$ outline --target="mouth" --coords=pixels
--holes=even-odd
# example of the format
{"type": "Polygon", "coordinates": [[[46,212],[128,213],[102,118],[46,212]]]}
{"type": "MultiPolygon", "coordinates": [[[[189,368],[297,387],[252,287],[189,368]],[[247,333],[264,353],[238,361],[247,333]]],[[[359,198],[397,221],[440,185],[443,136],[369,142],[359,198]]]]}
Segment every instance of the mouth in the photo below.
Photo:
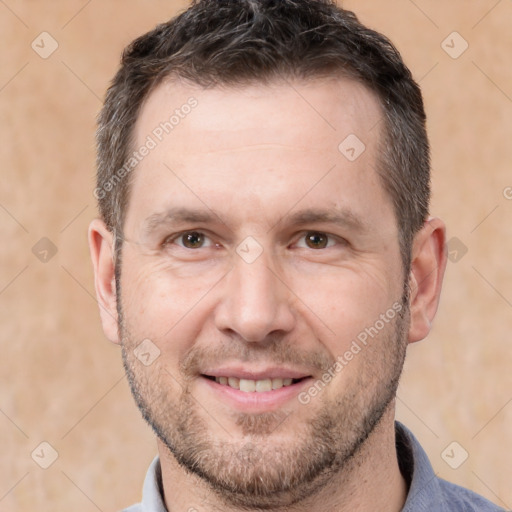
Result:
{"type": "Polygon", "coordinates": [[[205,394],[205,400],[219,401],[227,405],[228,409],[249,413],[262,413],[279,410],[285,406],[289,407],[301,391],[313,382],[313,376],[305,370],[273,366],[256,366],[248,367],[244,365],[226,365],[217,367],[204,368],[200,374],[198,383],[205,394]]]}
{"type": "Polygon", "coordinates": [[[297,378],[284,377],[255,379],[241,378],[233,376],[213,376],[203,374],[202,376],[223,386],[226,386],[245,393],[261,393],[273,391],[296,384],[308,378],[308,376],[297,378]]]}

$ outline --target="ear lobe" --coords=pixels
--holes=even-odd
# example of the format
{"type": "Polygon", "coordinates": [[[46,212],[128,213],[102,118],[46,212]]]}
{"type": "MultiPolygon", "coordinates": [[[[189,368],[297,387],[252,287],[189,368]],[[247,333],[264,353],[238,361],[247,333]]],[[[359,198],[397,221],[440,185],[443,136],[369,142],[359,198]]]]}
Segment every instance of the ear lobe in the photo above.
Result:
{"type": "Polygon", "coordinates": [[[89,247],[94,270],[96,295],[100,311],[100,315],[104,332],[107,338],[114,343],[120,343],[118,328],[117,299],[115,285],[114,250],[113,241],[113,234],[109,231],[104,222],[99,219],[95,219],[90,224],[88,233],[89,247]]]}
{"type": "Polygon", "coordinates": [[[412,256],[410,278],[410,317],[409,342],[415,342],[424,339],[430,331],[432,322],[437,311],[447,259],[445,243],[446,239],[446,229],[444,223],[439,218],[430,218],[414,238],[412,250],[412,256]]]}

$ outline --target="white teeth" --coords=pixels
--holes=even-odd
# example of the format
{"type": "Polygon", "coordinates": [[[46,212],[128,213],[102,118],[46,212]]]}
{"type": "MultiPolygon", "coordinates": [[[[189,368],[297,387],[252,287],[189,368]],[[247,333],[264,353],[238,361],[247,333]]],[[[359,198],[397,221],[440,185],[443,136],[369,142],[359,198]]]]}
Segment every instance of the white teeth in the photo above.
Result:
{"type": "Polygon", "coordinates": [[[261,379],[262,380],[241,379],[234,377],[215,377],[216,382],[223,385],[228,385],[233,388],[245,392],[265,392],[279,389],[285,386],[288,386],[292,384],[293,379],[289,378],[261,379]]]}
{"type": "Polygon", "coordinates": [[[282,387],[283,387],[283,379],[278,378],[276,379],[272,379],[272,389],[278,389],[282,387]]]}
{"type": "Polygon", "coordinates": [[[255,381],[255,390],[258,392],[272,391],[272,380],[270,379],[263,379],[265,380],[261,380],[255,381]]]}
{"type": "Polygon", "coordinates": [[[252,392],[256,391],[256,381],[252,380],[244,379],[240,379],[239,385],[240,383],[239,389],[244,392],[252,392]]]}
{"type": "Polygon", "coordinates": [[[230,377],[229,376],[228,381],[229,386],[235,389],[240,389],[240,379],[239,379],[235,377],[230,377]]]}

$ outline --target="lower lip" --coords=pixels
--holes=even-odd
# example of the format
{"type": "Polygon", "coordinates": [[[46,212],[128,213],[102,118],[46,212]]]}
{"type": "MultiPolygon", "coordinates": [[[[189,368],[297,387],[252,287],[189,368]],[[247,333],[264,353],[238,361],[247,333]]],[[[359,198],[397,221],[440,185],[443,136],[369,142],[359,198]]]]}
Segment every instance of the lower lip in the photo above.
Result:
{"type": "Polygon", "coordinates": [[[203,377],[199,378],[214,392],[217,397],[226,402],[231,406],[243,412],[250,412],[254,413],[263,412],[270,412],[279,409],[288,402],[297,397],[301,390],[306,387],[312,379],[306,378],[296,383],[274,390],[262,392],[244,392],[226,385],[220,384],[213,380],[203,377]]]}

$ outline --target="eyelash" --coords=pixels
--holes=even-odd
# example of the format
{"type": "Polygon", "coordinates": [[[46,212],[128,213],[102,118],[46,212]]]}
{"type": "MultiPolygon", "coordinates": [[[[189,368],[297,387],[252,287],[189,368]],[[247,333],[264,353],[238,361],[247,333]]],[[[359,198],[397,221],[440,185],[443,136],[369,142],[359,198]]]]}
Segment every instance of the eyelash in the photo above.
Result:
{"type": "MultiPolygon", "coordinates": [[[[162,244],[163,249],[171,244],[175,244],[177,240],[179,240],[186,235],[195,233],[203,236],[212,242],[208,247],[202,246],[198,248],[189,248],[179,244],[177,244],[180,248],[189,250],[191,251],[210,247],[218,247],[220,244],[215,244],[209,236],[202,231],[196,230],[189,230],[167,237],[162,244]]],[[[327,246],[319,249],[308,248],[310,249],[318,251],[332,247],[334,242],[338,245],[346,245],[347,241],[342,238],[336,236],[322,231],[305,231],[300,234],[299,241],[310,235],[324,235],[328,238],[327,246]]],[[[301,247],[305,249],[309,247],[301,247]]]]}
{"type": "MultiPolygon", "coordinates": [[[[211,239],[208,235],[201,231],[195,230],[188,230],[168,237],[165,239],[162,245],[164,247],[176,242],[176,240],[178,240],[185,236],[185,235],[190,234],[196,233],[203,236],[208,239],[211,240],[211,239]]],[[[195,250],[190,248],[188,248],[180,245],[178,246],[184,249],[195,250]]],[[[217,244],[213,244],[212,242],[212,245],[219,245],[217,244]]],[[[203,248],[205,247],[201,247],[199,248],[203,248]]]]}

